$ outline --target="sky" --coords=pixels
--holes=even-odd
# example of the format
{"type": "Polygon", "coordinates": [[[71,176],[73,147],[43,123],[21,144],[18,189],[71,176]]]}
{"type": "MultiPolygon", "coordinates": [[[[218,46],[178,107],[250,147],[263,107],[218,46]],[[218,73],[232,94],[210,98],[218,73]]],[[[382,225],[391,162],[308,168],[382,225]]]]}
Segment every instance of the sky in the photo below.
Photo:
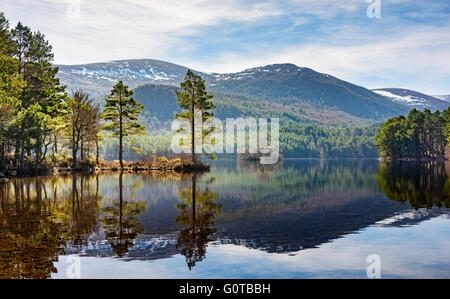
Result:
{"type": "Polygon", "coordinates": [[[20,21],[34,30],[43,32],[52,45],[56,64],[79,64],[117,60],[147,58],[163,60],[182,65],[199,71],[224,73],[241,71],[248,68],[277,63],[292,63],[334,76],[368,88],[398,87],[410,89],[433,95],[450,94],[450,0],[442,0],[236,0],[94,0],[0,0],[0,8],[13,26],[20,21]]]}

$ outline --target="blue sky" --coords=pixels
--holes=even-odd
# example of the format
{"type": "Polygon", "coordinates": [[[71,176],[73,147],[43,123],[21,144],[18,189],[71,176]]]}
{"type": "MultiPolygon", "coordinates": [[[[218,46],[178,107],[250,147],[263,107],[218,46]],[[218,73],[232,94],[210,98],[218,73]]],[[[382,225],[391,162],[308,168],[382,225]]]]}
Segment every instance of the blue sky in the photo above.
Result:
{"type": "Polygon", "coordinates": [[[245,0],[190,0],[145,1],[141,0],[65,0],[1,0],[1,9],[14,26],[19,20],[36,30],[42,31],[53,45],[56,64],[74,64],[136,58],[151,58],[165,60],[206,72],[236,72],[247,68],[275,63],[290,63],[315,69],[369,88],[392,87],[403,87],[431,94],[450,94],[450,1],[380,0],[381,18],[369,18],[366,11],[370,4],[365,0],[263,0],[259,1],[245,0]]]}

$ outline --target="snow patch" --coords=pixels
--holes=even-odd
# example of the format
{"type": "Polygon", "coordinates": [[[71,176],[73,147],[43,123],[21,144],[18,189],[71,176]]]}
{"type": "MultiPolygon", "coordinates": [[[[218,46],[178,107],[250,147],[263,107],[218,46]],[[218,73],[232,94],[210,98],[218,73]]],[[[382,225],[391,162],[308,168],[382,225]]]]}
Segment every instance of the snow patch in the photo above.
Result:
{"type": "Polygon", "coordinates": [[[380,95],[391,98],[395,101],[403,103],[406,103],[410,105],[413,104],[417,105],[417,104],[421,105],[425,105],[426,101],[422,98],[416,97],[411,95],[401,96],[392,93],[387,91],[381,90],[374,90],[374,92],[380,95]]]}

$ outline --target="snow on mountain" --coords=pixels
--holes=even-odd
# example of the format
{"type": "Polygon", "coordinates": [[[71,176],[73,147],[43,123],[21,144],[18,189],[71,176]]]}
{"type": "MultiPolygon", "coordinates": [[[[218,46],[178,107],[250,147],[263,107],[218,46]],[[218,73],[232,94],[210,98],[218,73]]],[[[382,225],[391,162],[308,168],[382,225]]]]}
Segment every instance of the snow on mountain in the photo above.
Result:
{"type": "Polygon", "coordinates": [[[443,101],[449,102],[450,104],[450,95],[434,95],[434,97],[439,99],[443,101]]]}
{"type": "Polygon", "coordinates": [[[247,69],[242,72],[221,74],[215,77],[215,82],[208,82],[209,92],[247,97],[261,101],[287,106],[293,109],[298,108],[303,109],[307,106],[320,111],[327,110],[339,111],[361,118],[373,120],[379,120],[403,113],[407,113],[408,107],[395,102],[390,99],[375,93],[365,88],[323,73],[318,72],[306,67],[301,67],[288,63],[283,64],[275,64],[247,69]]]}
{"type": "MultiPolygon", "coordinates": [[[[407,112],[409,107],[394,101],[389,97],[379,95],[365,88],[337,78],[330,75],[317,72],[309,68],[301,67],[288,63],[275,64],[251,68],[235,73],[206,73],[194,71],[204,79],[208,87],[209,92],[250,98],[282,105],[287,105],[291,108],[303,109],[307,106],[314,110],[340,111],[360,119],[377,120],[407,112]]],[[[112,87],[117,81],[122,81],[133,89],[144,84],[159,84],[177,86],[183,81],[188,68],[183,66],[163,61],[150,59],[136,59],[78,65],[57,65],[59,69],[58,75],[62,84],[67,86],[66,92],[70,93],[80,89],[86,91],[92,96],[98,98],[103,98],[109,94],[112,87]]],[[[438,99],[434,99],[441,103],[446,103],[438,99]]]]}
{"type": "Polygon", "coordinates": [[[270,73],[279,73],[277,74],[287,73],[296,74],[307,68],[299,67],[293,64],[272,64],[274,65],[269,65],[258,67],[250,68],[240,72],[234,73],[215,74],[216,81],[236,80],[253,79],[259,78],[264,76],[270,73]]]}
{"type": "MultiPolygon", "coordinates": [[[[149,59],[139,59],[135,60],[126,60],[78,65],[56,65],[59,69],[58,76],[63,84],[68,86],[68,92],[80,89],[86,90],[91,94],[95,96],[103,96],[109,92],[114,84],[121,80],[132,88],[134,88],[140,85],[152,83],[156,84],[177,85],[182,82],[188,68],[164,61],[149,59]]],[[[204,73],[200,73],[205,79],[213,76],[204,73]]]]}
{"type": "Polygon", "coordinates": [[[385,88],[381,89],[377,89],[371,90],[378,94],[388,98],[395,102],[400,103],[409,107],[418,109],[443,110],[448,109],[449,103],[441,99],[418,92],[406,89],[394,88],[385,88]]]}
{"type": "MultiPolygon", "coordinates": [[[[275,64],[251,68],[235,73],[205,73],[194,71],[203,77],[212,91],[243,94],[261,97],[263,95],[268,95],[272,98],[281,97],[299,97],[314,102],[319,102],[333,106],[341,106],[340,102],[327,100],[327,94],[332,90],[332,98],[339,98],[342,104],[348,105],[344,103],[344,99],[349,99],[357,94],[363,94],[361,99],[373,99],[379,105],[387,105],[374,97],[380,95],[397,105],[413,108],[436,110],[442,110],[447,108],[450,102],[450,96],[444,96],[434,97],[413,91],[404,89],[385,88],[373,90],[377,95],[369,91],[347,83],[327,74],[318,73],[311,69],[287,63],[285,64],[275,64]],[[339,93],[338,86],[353,91],[345,93],[339,93]]],[[[144,84],[160,84],[178,86],[183,81],[188,68],[183,66],[159,60],[149,59],[135,59],[77,65],[56,65],[59,69],[58,76],[69,94],[77,90],[87,91],[91,96],[103,98],[108,95],[113,85],[119,81],[122,81],[133,89],[144,84]]]]}

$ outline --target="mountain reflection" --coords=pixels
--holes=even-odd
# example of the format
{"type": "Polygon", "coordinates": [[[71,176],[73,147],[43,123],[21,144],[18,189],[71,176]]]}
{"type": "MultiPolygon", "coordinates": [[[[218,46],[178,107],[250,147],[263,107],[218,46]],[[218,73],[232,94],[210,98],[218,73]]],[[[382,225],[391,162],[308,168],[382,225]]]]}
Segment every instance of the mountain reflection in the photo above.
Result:
{"type": "MultiPolygon", "coordinates": [[[[211,192],[208,187],[201,191],[197,190],[197,174],[192,175],[192,184],[191,188],[180,188],[179,193],[179,199],[182,203],[178,204],[176,208],[180,211],[176,219],[176,223],[185,226],[179,233],[176,248],[181,248],[181,254],[185,256],[188,268],[191,269],[199,262],[205,258],[207,244],[211,241],[211,235],[216,232],[216,228],[213,227],[214,223],[215,214],[219,212],[222,206],[214,201],[219,197],[216,193],[211,192]]],[[[207,183],[213,183],[214,178],[207,183]]]]}

